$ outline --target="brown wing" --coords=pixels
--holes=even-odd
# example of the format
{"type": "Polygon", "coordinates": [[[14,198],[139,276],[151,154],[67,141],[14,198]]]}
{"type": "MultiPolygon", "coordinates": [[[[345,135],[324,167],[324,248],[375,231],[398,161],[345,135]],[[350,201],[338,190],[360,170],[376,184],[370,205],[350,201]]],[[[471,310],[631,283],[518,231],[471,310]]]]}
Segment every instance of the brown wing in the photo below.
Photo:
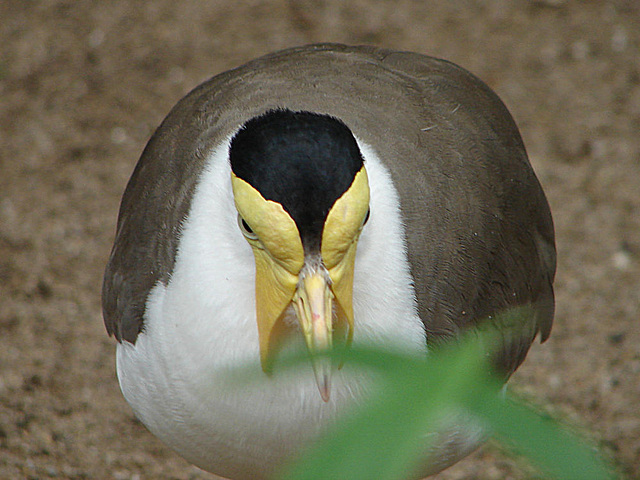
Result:
{"type": "Polygon", "coordinates": [[[115,336],[119,341],[126,340],[134,344],[138,335],[143,329],[145,308],[149,291],[159,282],[167,284],[174,266],[182,221],[186,218],[197,181],[204,166],[204,156],[207,146],[200,143],[201,130],[206,124],[206,112],[199,111],[197,90],[177,104],[149,141],[125,189],[119,212],[115,241],[106,269],[103,281],[102,298],[103,316],[108,333],[115,336]]]}
{"type": "Polygon", "coordinates": [[[553,223],[548,203],[528,160],[519,132],[505,106],[491,90],[469,73],[450,63],[410,53],[390,53],[382,63],[408,75],[418,83],[425,117],[429,117],[418,139],[401,156],[408,155],[415,159],[410,182],[402,181],[407,174],[400,164],[389,163],[401,196],[407,224],[408,247],[420,313],[430,338],[436,341],[451,337],[471,327],[487,328],[497,333],[500,340],[497,362],[500,370],[508,376],[521,364],[538,332],[543,342],[550,335],[554,312],[553,282],[556,265],[553,223]]]}

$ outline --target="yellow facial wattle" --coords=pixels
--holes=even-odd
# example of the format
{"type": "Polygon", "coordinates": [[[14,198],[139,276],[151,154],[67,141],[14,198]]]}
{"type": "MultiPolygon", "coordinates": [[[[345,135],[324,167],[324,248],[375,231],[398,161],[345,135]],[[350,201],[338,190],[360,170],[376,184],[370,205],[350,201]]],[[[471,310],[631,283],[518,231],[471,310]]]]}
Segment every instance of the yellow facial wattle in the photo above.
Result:
{"type": "Polygon", "coordinates": [[[256,269],[256,310],[260,348],[261,361],[264,371],[268,370],[270,346],[275,325],[290,304],[298,286],[298,275],[304,264],[304,253],[301,240],[295,222],[279,203],[264,199],[256,189],[246,182],[232,174],[232,185],[237,211],[256,235],[257,239],[247,239],[253,250],[256,269]]]}
{"type": "Polygon", "coordinates": [[[321,253],[324,264],[328,271],[332,282],[332,290],[348,325],[348,332],[347,345],[351,342],[354,327],[353,304],[352,300],[355,262],[357,244],[369,207],[369,186],[366,171],[363,167],[356,175],[350,187],[335,203],[328,214],[323,231],[321,253]]]}
{"type": "MultiPolygon", "coordinates": [[[[346,330],[346,345],[351,342],[354,325],[352,296],[353,292],[354,270],[357,243],[369,206],[369,189],[366,171],[363,167],[355,176],[351,185],[343,195],[335,201],[325,220],[319,253],[307,252],[307,256],[315,260],[305,266],[305,253],[299,231],[295,222],[279,203],[266,199],[250,184],[232,174],[232,185],[236,207],[240,216],[252,231],[252,235],[245,235],[254,253],[256,273],[256,312],[262,369],[266,371],[270,370],[272,351],[278,331],[277,325],[289,305],[293,304],[310,353],[313,357],[318,351],[331,348],[334,329],[333,299],[336,301],[335,319],[340,330],[346,330]]],[[[323,399],[328,400],[330,367],[321,359],[313,363],[317,382],[323,399]]]]}

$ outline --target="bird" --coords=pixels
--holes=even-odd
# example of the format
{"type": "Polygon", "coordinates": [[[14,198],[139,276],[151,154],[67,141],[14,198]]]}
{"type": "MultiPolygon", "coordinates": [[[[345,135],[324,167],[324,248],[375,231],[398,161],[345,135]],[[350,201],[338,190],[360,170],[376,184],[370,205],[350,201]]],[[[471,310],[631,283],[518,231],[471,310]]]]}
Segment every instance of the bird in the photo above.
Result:
{"type": "MultiPolygon", "coordinates": [[[[369,46],[313,44],[270,53],[205,81],[177,103],[148,141],[122,196],[113,247],[105,270],[102,293],[103,316],[108,334],[116,338],[116,367],[120,387],[133,412],[150,431],[188,461],[205,470],[233,480],[268,478],[309,444],[349,406],[366,401],[372,379],[347,363],[341,368],[317,353],[359,345],[386,345],[420,355],[478,329],[489,318],[501,338],[493,363],[506,380],[522,363],[536,337],[544,341],[550,336],[554,313],[555,238],[550,206],[530,163],[519,130],[505,105],[485,83],[454,63],[421,54],[369,46]],[[288,351],[308,351],[309,363],[296,370],[279,368],[279,361],[288,351]],[[509,326],[496,320],[516,308],[521,313],[509,326]],[[259,381],[242,382],[236,377],[239,365],[259,381]]],[[[460,427],[431,454],[419,478],[439,472],[474,450],[481,441],[476,432],[460,427]]]]}

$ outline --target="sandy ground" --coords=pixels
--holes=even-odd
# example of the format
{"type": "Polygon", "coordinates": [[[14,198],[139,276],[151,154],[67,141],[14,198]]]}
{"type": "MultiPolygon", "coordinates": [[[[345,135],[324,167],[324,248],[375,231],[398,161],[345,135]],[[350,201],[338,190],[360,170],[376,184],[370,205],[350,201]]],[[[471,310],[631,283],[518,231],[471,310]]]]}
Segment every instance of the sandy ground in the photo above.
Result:
{"type": "MultiPolygon", "coordinates": [[[[0,479],[212,479],[170,452],[137,422],[120,394],[114,371],[114,341],[108,338],[102,324],[99,297],[102,271],[112,242],[118,205],[126,182],[151,132],[180,97],[206,78],[262,54],[288,46],[323,41],[372,44],[417,51],[452,60],[477,74],[496,90],[514,114],[554,212],[559,256],[556,323],[550,341],[534,348],[513,382],[515,388],[585,428],[610,452],[628,477],[640,478],[640,18],[640,3],[634,0],[460,1],[456,2],[355,0],[179,1],[3,0],[0,4],[0,414],[0,479]]],[[[438,479],[524,479],[532,476],[495,450],[483,449],[438,479]]]]}

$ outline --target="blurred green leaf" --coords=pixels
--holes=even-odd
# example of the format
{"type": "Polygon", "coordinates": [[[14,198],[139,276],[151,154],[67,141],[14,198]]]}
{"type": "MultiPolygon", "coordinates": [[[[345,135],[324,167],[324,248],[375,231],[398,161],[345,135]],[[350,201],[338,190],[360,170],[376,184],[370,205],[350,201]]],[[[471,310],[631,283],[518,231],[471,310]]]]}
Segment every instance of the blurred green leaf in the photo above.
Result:
{"type": "Polygon", "coordinates": [[[507,447],[524,455],[551,479],[609,480],[615,476],[595,450],[564,429],[559,424],[500,392],[501,383],[490,375],[486,345],[491,344],[490,339],[475,336],[439,350],[425,358],[400,354],[383,350],[353,348],[339,355],[347,363],[374,370],[378,378],[376,388],[367,403],[344,417],[310,448],[307,454],[277,478],[287,480],[323,480],[327,479],[356,480],[370,479],[399,480],[409,478],[419,464],[442,423],[456,414],[471,415],[487,427],[487,432],[507,447]]]}
{"type": "Polygon", "coordinates": [[[302,480],[337,478],[346,480],[375,478],[382,480],[404,479],[412,472],[428,446],[429,437],[424,432],[434,432],[441,419],[448,415],[456,398],[467,394],[475,385],[477,377],[486,369],[482,362],[477,362],[477,352],[472,349],[466,349],[453,355],[441,355],[427,359],[401,356],[389,352],[353,350],[347,353],[345,361],[375,368],[382,376],[377,395],[372,398],[366,407],[349,416],[315,445],[308,461],[297,465],[282,478],[302,480]]]}
{"type": "Polygon", "coordinates": [[[608,467],[595,448],[590,446],[564,428],[550,417],[542,415],[512,398],[502,399],[489,398],[483,399],[479,398],[470,406],[475,414],[484,419],[491,428],[494,438],[504,446],[526,457],[550,478],[561,480],[597,480],[612,479],[616,476],[608,467]]]}

